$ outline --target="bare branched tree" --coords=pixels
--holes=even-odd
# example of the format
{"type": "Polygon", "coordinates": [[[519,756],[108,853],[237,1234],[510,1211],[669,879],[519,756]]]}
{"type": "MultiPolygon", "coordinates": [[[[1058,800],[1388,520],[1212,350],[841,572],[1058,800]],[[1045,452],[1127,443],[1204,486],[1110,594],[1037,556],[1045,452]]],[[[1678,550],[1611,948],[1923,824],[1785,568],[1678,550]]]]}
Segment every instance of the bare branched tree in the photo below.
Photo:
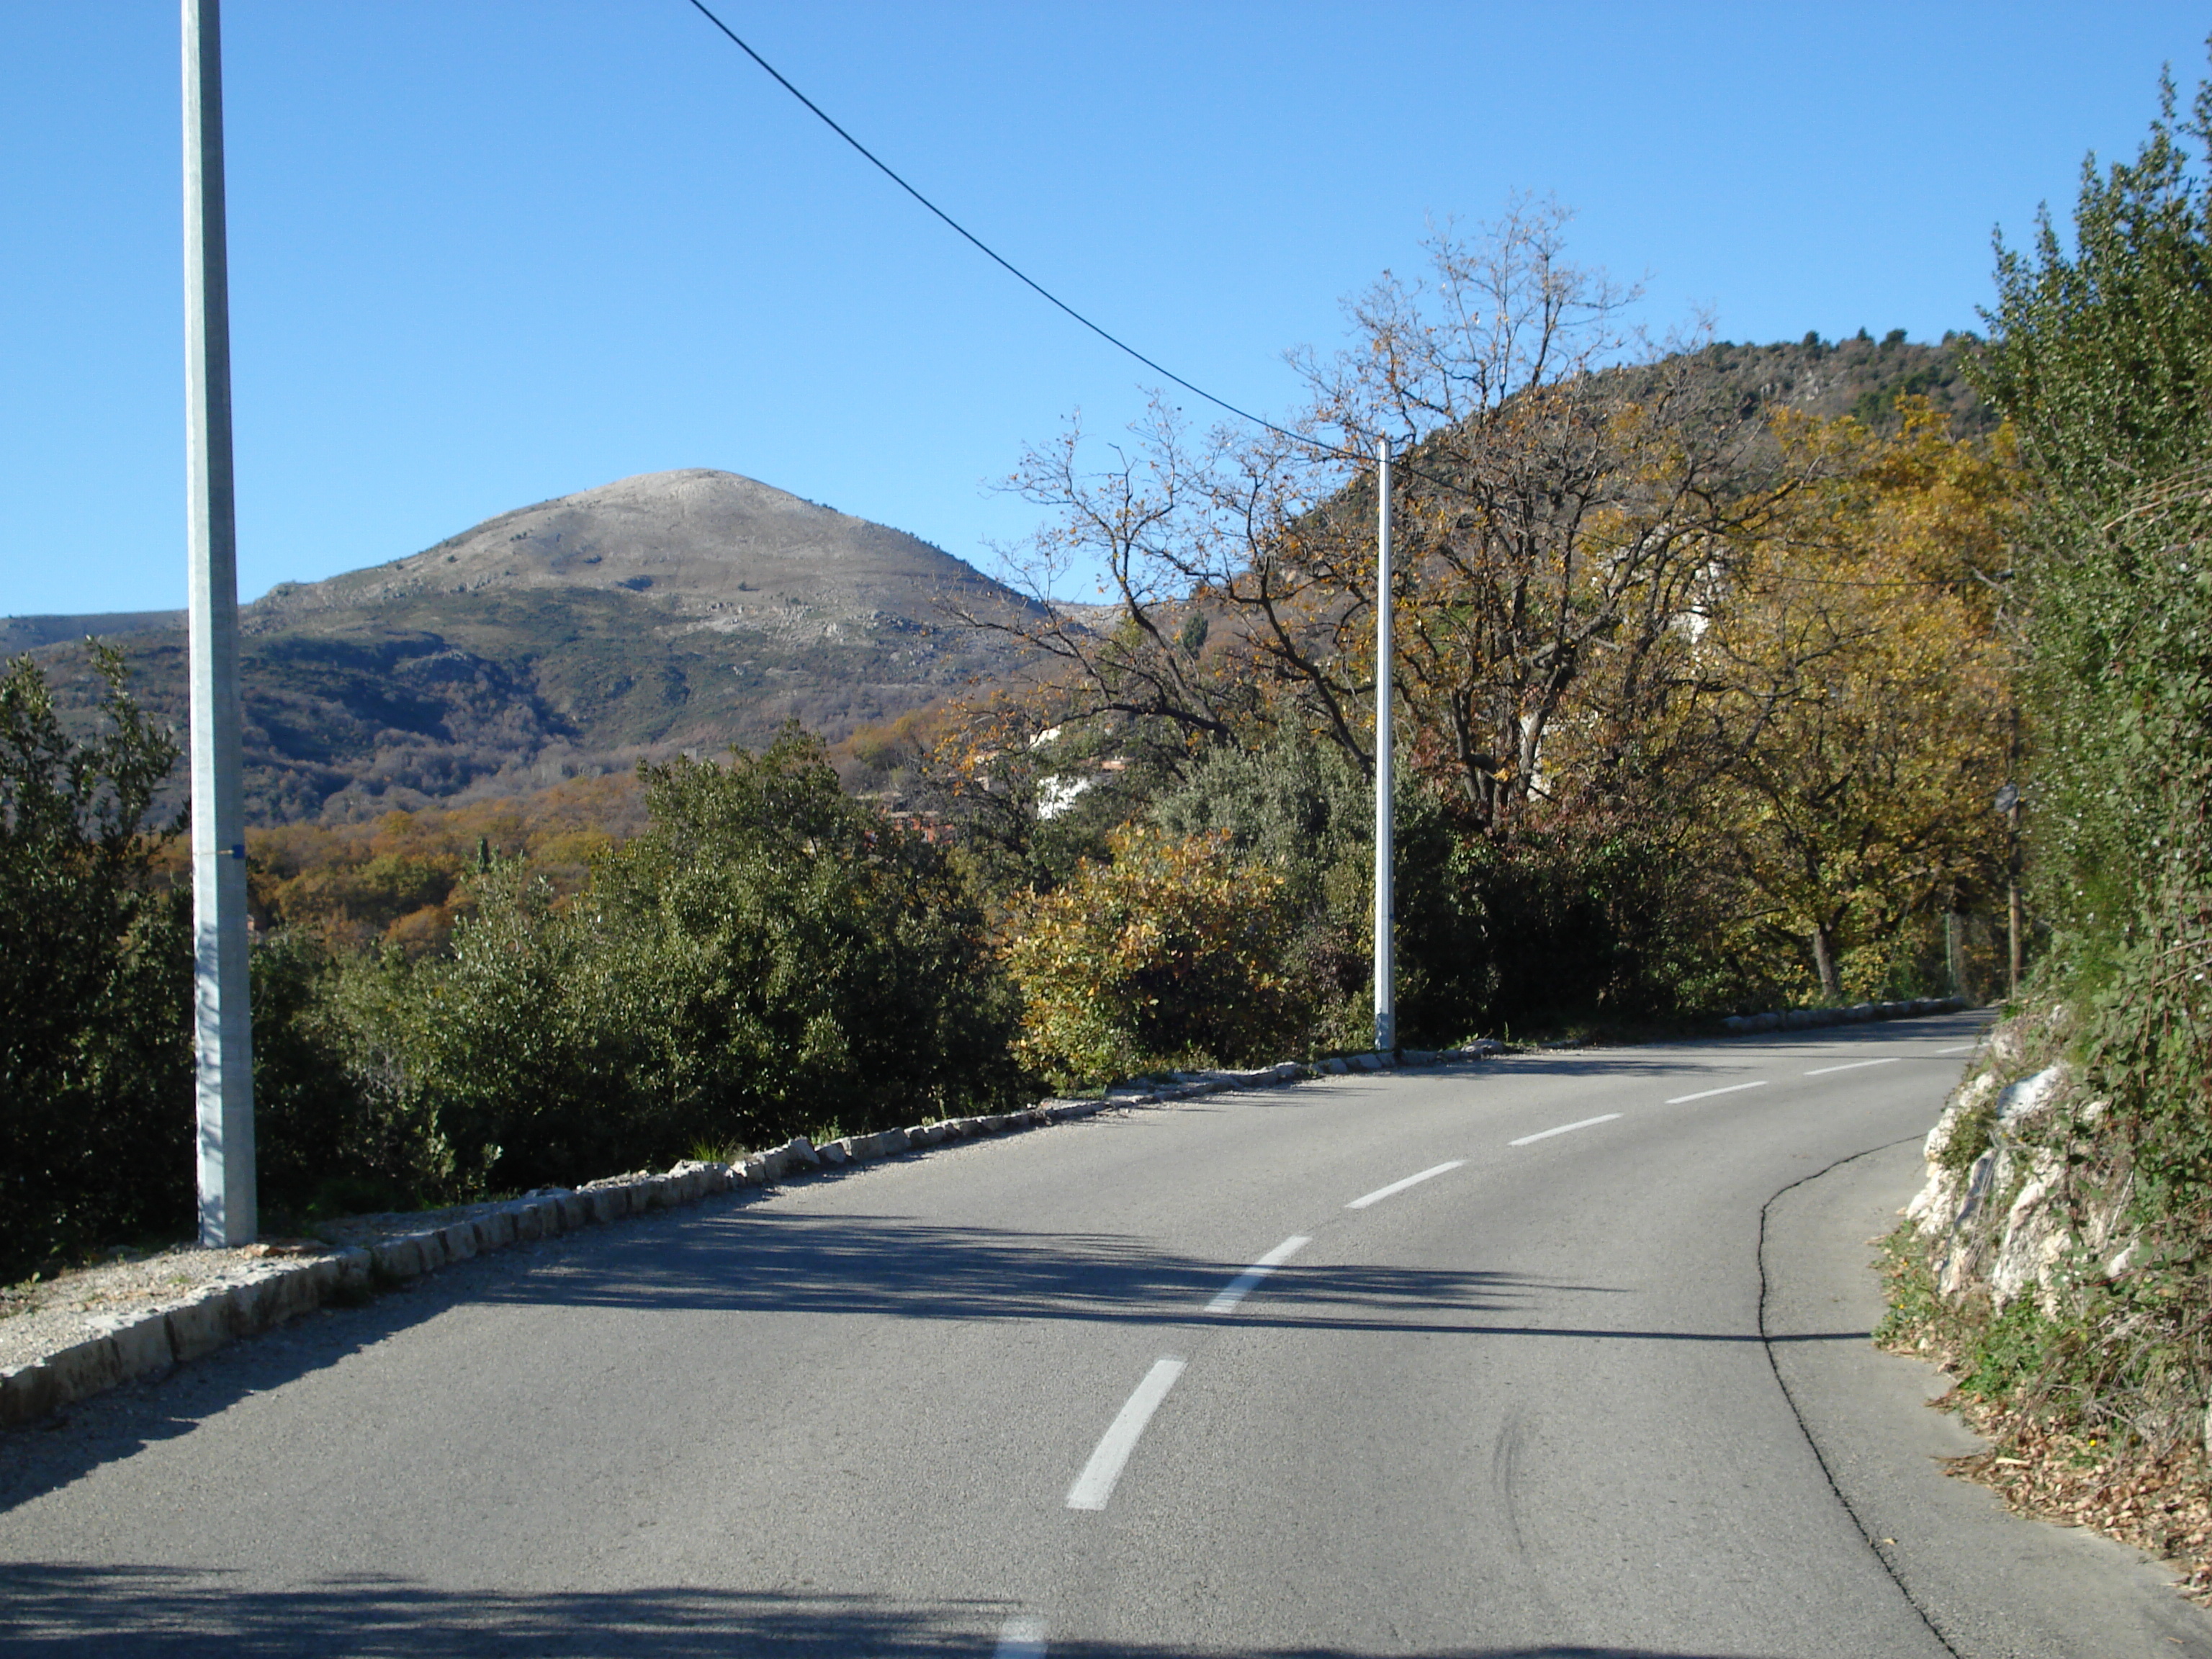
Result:
{"type": "Polygon", "coordinates": [[[1088,469],[1078,428],[1026,458],[1012,486],[1056,515],[1009,574],[1047,605],[1049,621],[1004,619],[1063,672],[1073,719],[1128,719],[1194,744],[1247,741],[1267,725],[1297,720],[1370,768],[1376,560],[1374,445],[1387,435],[1403,458],[1394,510],[1401,530],[1394,598],[1401,618],[1398,676],[1420,750],[1456,775],[1480,819],[1498,823],[1565,789],[1632,796],[1683,757],[1706,728],[1668,714],[1697,690],[1692,641],[1730,555],[1795,486],[1758,422],[1717,403],[1682,352],[1695,339],[1650,343],[1626,320],[1639,293],[1565,258],[1566,211],[1551,201],[1519,200],[1469,238],[1444,227],[1431,238],[1428,279],[1410,283],[1390,274],[1347,307],[1357,343],[1333,357],[1293,356],[1310,386],[1310,405],[1286,429],[1192,438],[1158,401],[1108,466],[1088,469]],[[1098,572],[1103,605],[1075,609],[1050,598],[1075,570],[1098,572]]]}

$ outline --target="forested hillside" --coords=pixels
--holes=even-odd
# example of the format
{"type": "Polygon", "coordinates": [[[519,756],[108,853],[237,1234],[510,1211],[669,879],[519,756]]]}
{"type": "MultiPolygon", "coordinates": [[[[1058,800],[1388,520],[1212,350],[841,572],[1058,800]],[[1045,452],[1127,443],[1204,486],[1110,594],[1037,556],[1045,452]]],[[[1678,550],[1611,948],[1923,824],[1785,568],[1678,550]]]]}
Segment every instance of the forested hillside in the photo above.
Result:
{"type": "Polygon", "coordinates": [[[1074,568],[1105,570],[1108,601],[1081,612],[973,618],[1022,642],[1033,666],[1024,684],[909,732],[857,737],[880,782],[960,821],[978,864],[1034,892],[1115,860],[1110,836],[1127,819],[1225,842],[1285,876],[1287,953],[1316,1030],[1352,1041],[1364,1019],[1366,794],[1372,769],[1376,435],[1393,437],[1402,842],[1397,881],[1409,1032],[1645,1021],[1761,1003],[2003,988],[2011,842],[1992,802],[2014,768],[2003,595],[2020,479],[2012,449],[1958,374],[1964,341],[1918,348],[1894,340],[1650,352],[1627,327],[1622,295],[1564,259],[1563,216],[1529,204],[1472,238],[1439,242],[1422,286],[1388,279],[1352,307],[1358,345],[1307,368],[1312,398],[1292,437],[1188,431],[1166,410],[1112,449],[1074,428],[1027,456],[1020,482],[1049,518],[1016,579],[1042,600],[1074,568]]]}

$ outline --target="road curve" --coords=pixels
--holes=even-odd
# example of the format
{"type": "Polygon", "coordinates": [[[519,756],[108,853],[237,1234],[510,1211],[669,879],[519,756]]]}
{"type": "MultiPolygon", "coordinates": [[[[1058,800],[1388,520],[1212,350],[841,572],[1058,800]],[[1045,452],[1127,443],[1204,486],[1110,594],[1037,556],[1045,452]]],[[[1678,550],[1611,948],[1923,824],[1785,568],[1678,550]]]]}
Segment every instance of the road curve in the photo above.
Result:
{"type": "Polygon", "coordinates": [[[1101,1117],[1037,1135],[964,1146],[477,1261],[362,1309],[331,1313],[78,1409],[59,1427],[0,1437],[0,1645],[40,1654],[1011,1655],[1912,1656],[2212,1651],[2202,1618],[2112,1554],[2046,1547],[2053,1530],[1923,1501],[1927,1455],[1860,1456],[1893,1427],[1863,1403],[1913,1393],[1869,1347],[1863,1231],[1909,1193],[1912,1158],[1978,1027],[1963,1016],[1720,1043],[1539,1054],[1432,1073],[1366,1075],[1101,1117]],[[1869,1528],[1911,1515],[1919,1568],[1869,1528]],[[2063,1646],[2075,1605],[2097,1607],[2096,1646],[2063,1646]],[[1992,1560],[1951,1561],[1954,1533],[1992,1560]]]}

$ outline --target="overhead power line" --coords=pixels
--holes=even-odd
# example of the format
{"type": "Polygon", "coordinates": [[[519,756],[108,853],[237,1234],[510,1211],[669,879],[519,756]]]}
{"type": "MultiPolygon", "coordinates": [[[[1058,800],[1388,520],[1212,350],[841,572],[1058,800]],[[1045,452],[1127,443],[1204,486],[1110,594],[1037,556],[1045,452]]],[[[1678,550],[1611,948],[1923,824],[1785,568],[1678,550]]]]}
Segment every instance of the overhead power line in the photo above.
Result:
{"type": "Polygon", "coordinates": [[[1055,295],[963,226],[851,134],[769,63],[700,0],[690,0],[694,8],[781,87],[859,154],[956,234],[1055,308],[1124,354],[1194,395],[1237,417],[1291,441],[1345,459],[1364,462],[1371,459],[1306,434],[1293,432],[1225,400],[1182,377],[1142,353],[1055,295]]]}
{"type": "MultiPolygon", "coordinates": [[[[1144,354],[1054,295],[973,234],[862,143],[738,35],[702,0],[690,0],[701,15],[802,106],[914,200],[987,258],[1068,318],[1124,354],[1199,398],[1235,416],[1304,447],[1364,466],[1373,464],[1374,456],[1281,427],[1197,386],[1144,354]]],[[[1449,491],[1457,486],[1401,459],[1395,465],[1400,471],[1449,491]]],[[[1797,582],[1832,586],[1879,586],[1926,585],[1905,582],[1858,582],[1845,579],[1793,578],[1797,582]]]]}

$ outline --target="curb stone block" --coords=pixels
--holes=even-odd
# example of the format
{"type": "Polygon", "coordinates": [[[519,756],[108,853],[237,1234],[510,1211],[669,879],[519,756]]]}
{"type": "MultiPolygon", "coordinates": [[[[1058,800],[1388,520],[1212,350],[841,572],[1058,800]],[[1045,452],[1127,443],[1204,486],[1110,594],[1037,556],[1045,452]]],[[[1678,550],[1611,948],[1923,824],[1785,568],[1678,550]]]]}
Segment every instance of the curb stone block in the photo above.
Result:
{"type": "Polygon", "coordinates": [[[179,1364],[197,1359],[226,1345],[232,1338],[230,1297],[228,1287],[216,1286],[185,1303],[166,1310],[164,1317],[168,1328],[172,1351],[179,1364]]]}
{"type": "Polygon", "coordinates": [[[556,1200],[561,1214],[562,1231],[573,1231],[590,1224],[595,1210],[588,1195],[573,1191],[560,1194],[556,1200]]]}
{"type": "Polygon", "coordinates": [[[350,1293],[364,1293],[371,1288],[373,1282],[374,1253],[367,1248],[356,1247],[339,1252],[336,1258],[337,1271],[336,1288],[350,1293]]]}
{"type": "Polygon", "coordinates": [[[842,1138],[826,1144],[817,1150],[825,1164],[830,1167],[842,1167],[848,1162],[850,1155],[847,1143],[842,1138]]]}
{"type": "Polygon", "coordinates": [[[121,1379],[125,1380],[166,1371],[175,1364],[167,1320],[158,1313],[119,1322],[107,1334],[116,1352],[121,1379]]]}
{"type": "Polygon", "coordinates": [[[419,1247],[411,1237],[384,1241],[372,1247],[370,1252],[374,1272],[392,1279],[403,1280],[419,1275],[423,1270],[419,1247]]]}
{"type": "Polygon", "coordinates": [[[125,1378],[112,1338],[101,1335],[88,1339],[38,1361],[35,1369],[46,1373],[45,1390],[48,1409],[58,1408],[114,1386],[125,1378]]]}
{"type": "Polygon", "coordinates": [[[52,1396],[52,1376],[43,1364],[34,1362],[0,1371],[0,1425],[12,1426],[30,1422],[43,1416],[59,1403],[52,1396]]]}
{"type": "Polygon", "coordinates": [[[252,1279],[234,1286],[231,1292],[231,1321],[234,1334],[246,1337],[273,1328],[314,1305],[313,1275],[292,1270],[252,1279]]]}
{"type": "Polygon", "coordinates": [[[234,1337],[251,1336],[282,1322],[282,1275],[247,1279],[232,1285],[230,1292],[230,1319],[234,1337]]]}
{"type": "Polygon", "coordinates": [[[1813,1029],[1844,1024],[1902,1018],[1963,1010],[1967,1005],[1963,998],[1923,998],[1861,1004],[1842,1008],[1776,1010],[1723,1017],[1718,1023],[1725,1031],[1737,1035],[1780,1030],[1813,1029]]]}
{"type": "Polygon", "coordinates": [[[585,1195],[591,1206],[592,1219],[601,1224],[608,1224],[629,1213],[628,1192],[618,1187],[592,1188],[585,1195]]]}
{"type": "Polygon", "coordinates": [[[477,1218],[473,1223],[477,1248],[481,1252],[502,1249],[515,1242],[517,1233],[515,1216],[501,1208],[477,1218]]]}
{"type": "Polygon", "coordinates": [[[516,1241],[520,1243],[535,1242],[546,1236],[547,1205],[542,1200],[522,1200],[514,1205],[512,1213],[516,1241]]]}
{"type": "Polygon", "coordinates": [[[445,1251],[447,1261],[454,1262],[469,1260],[478,1253],[477,1231],[473,1222],[463,1221],[452,1224],[437,1231],[436,1234],[445,1251]]]}

